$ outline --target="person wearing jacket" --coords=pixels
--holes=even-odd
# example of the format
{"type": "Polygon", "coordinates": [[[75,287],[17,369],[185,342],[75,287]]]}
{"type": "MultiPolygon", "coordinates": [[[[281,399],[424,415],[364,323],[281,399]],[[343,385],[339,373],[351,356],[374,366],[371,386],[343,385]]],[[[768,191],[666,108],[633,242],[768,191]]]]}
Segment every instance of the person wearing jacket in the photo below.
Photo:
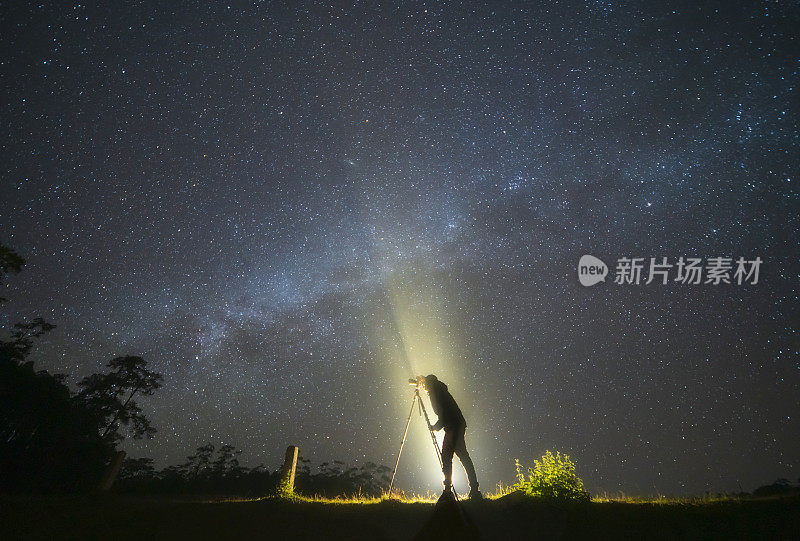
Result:
{"type": "Polygon", "coordinates": [[[428,427],[435,432],[444,428],[444,437],[441,450],[444,479],[444,490],[440,499],[453,499],[452,486],[452,463],[454,454],[458,457],[467,474],[470,485],[469,499],[480,499],[482,495],[478,489],[478,483],[474,466],[466,447],[465,438],[466,421],[455,400],[448,390],[447,385],[441,382],[435,375],[431,374],[424,377],[424,386],[429,396],[434,413],[438,415],[438,422],[428,427]]]}

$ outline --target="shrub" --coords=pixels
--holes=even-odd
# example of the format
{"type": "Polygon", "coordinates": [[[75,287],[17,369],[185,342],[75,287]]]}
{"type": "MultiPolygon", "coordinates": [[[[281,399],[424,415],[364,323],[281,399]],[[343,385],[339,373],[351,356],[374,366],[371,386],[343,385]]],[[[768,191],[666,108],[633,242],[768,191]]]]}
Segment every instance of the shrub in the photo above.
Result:
{"type": "Polygon", "coordinates": [[[518,481],[514,487],[530,497],[554,500],[580,501],[584,502],[589,501],[590,496],[583,486],[583,481],[575,474],[575,465],[569,456],[547,451],[540,460],[534,460],[534,468],[528,468],[527,479],[519,460],[515,460],[518,481]]]}

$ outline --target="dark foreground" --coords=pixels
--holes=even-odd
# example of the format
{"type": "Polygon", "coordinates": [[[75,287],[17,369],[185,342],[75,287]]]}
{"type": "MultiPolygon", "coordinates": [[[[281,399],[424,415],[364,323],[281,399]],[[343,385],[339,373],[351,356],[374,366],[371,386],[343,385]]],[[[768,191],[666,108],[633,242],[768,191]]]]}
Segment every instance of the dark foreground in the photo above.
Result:
{"type": "Polygon", "coordinates": [[[368,539],[372,540],[443,539],[496,539],[507,541],[518,539],[800,539],[800,498],[714,502],[698,504],[592,503],[580,506],[561,506],[511,497],[493,501],[463,504],[461,508],[389,501],[375,504],[327,504],[273,500],[214,503],[135,497],[108,496],[104,497],[9,497],[0,499],[0,539],[248,539],[368,539]]]}

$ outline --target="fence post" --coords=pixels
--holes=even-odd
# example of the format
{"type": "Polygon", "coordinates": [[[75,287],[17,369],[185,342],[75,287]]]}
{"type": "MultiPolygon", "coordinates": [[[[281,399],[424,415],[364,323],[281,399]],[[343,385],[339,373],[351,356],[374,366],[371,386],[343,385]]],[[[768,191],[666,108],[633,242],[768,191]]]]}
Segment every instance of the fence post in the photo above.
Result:
{"type": "Polygon", "coordinates": [[[113,484],[121,468],[124,459],[126,456],[126,451],[119,451],[114,455],[106,469],[96,490],[100,492],[105,492],[109,490],[113,484]]]}
{"type": "Polygon", "coordinates": [[[286,493],[292,493],[294,489],[294,482],[295,478],[297,461],[299,452],[299,448],[296,446],[289,445],[286,450],[284,462],[282,469],[281,490],[286,493]]]}

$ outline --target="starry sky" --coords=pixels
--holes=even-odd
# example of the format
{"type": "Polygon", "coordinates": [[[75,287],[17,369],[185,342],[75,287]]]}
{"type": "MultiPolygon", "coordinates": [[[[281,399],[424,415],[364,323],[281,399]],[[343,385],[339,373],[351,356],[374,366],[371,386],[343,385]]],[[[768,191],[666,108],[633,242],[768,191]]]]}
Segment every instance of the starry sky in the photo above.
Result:
{"type": "MultiPolygon", "coordinates": [[[[152,440],[124,442],[130,456],[152,456],[159,466],[177,463],[205,441],[241,447],[243,464],[277,468],[289,443],[316,462],[338,459],[357,466],[369,460],[393,466],[412,396],[407,377],[434,372],[447,384],[467,417],[467,441],[484,490],[514,481],[514,458],[526,465],[549,449],[571,454],[590,492],[687,494],[755,488],[781,477],[800,478],[799,196],[797,2],[492,2],[328,2],[5,4],[0,24],[3,111],[0,239],[28,260],[23,272],[4,283],[2,325],[39,314],[57,325],[32,355],[40,368],[69,374],[72,384],[119,354],[141,355],[166,378],[162,390],[140,402],[159,432],[152,440]],[[596,255],[611,267],[622,257],[763,258],[758,284],[617,284],[611,279],[587,289],[577,281],[577,261],[584,254],[596,255]]],[[[400,489],[439,491],[441,475],[423,422],[415,415],[397,475],[400,489]]],[[[465,478],[456,464],[456,489],[465,478]]]]}

